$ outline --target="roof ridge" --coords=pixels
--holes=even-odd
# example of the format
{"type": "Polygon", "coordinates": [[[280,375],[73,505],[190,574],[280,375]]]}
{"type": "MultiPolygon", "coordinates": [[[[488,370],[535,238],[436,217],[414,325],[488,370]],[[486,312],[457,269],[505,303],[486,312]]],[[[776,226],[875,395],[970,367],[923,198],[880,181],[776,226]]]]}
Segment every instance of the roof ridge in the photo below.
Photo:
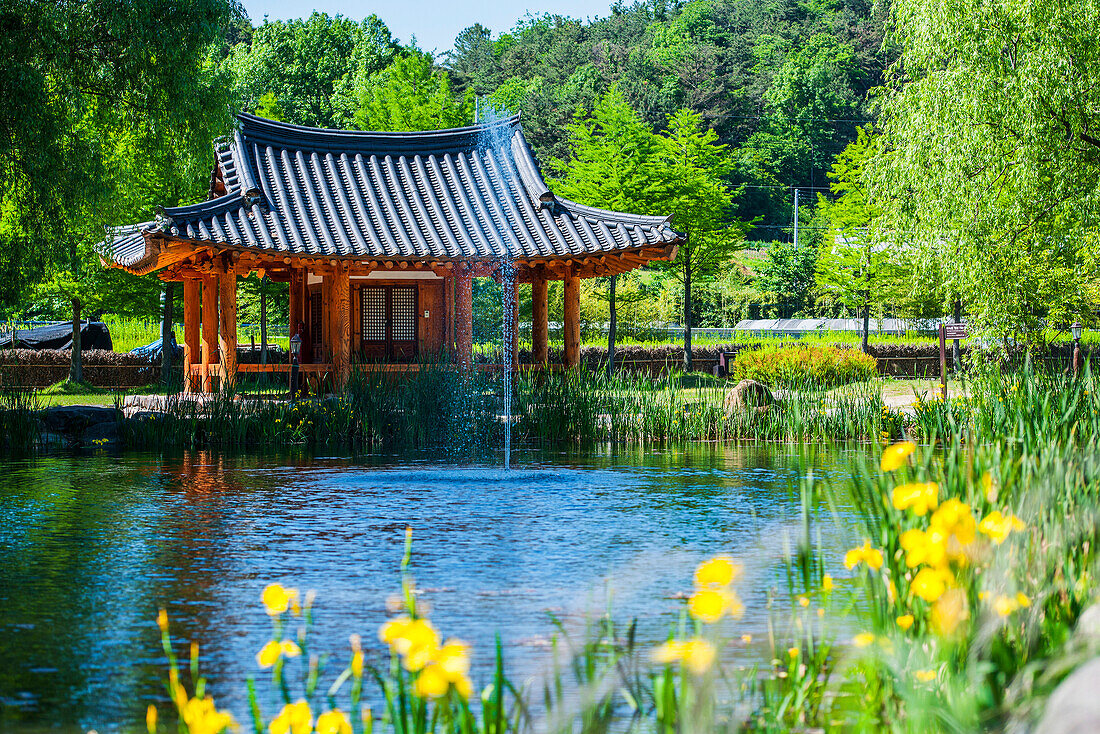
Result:
{"type": "Polygon", "coordinates": [[[373,137],[398,140],[432,138],[479,133],[486,128],[501,127],[518,127],[521,115],[517,114],[489,122],[454,128],[414,131],[379,131],[317,127],[294,124],[271,119],[240,111],[236,116],[242,130],[252,129],[272,131],[283,131],[292,136],[313,135],[333,135],[352,139],[373,137]]]}
{"type": "MultiPolygon", "coordinates": [[[[556,201],[564,207],[576,214],[590,216],[606,220],[621,222],[625,224],[636,224],[646,226],[659,226],[665,224],[671,225],[672,215],[643,215],[631,213],[614,211],[585,205],[556,195],[556,201]]],[[[674,230],[679,236],[684,234],[674,230]]]]}

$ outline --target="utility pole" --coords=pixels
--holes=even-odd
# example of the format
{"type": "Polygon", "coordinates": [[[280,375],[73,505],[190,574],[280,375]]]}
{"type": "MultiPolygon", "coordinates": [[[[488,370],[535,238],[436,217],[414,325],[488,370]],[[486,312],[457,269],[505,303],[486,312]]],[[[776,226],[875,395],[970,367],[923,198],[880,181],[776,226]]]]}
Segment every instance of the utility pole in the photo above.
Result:
{"type": "Polygon", "coordinates": [[[799,191],[796,187],[794,190],[794,230],[793,228],[794,245],[796,252],[798,248],[799,203],[799,191]]]}
{"type": "Polygon", "coordinates": [[[793,232],[794,236],[794,245],[797,250],[798,244],[799,209],[799,191],[796,187],[794,190],[794,228],[793,232]]]}

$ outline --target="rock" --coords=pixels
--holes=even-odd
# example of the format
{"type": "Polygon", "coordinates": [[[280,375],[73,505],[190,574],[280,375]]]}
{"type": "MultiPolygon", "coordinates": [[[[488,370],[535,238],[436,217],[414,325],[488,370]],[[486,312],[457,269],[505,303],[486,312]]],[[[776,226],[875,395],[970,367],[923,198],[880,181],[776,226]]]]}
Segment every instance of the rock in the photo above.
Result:
{"type": "Polygon", "coordinates": [[[1100,657],[1093,659],[1081,666],[1058,686],[1047,701],[1045,712],[1036,730],[1036,734],[1082,734],[1100,732],[1100,696],[1096,696],[1100,688],[1100,657]]]}
{"type": "Polygon", "coordinates": [[[84,432],[82,438],[84,444],[91,447],[104,446],[118,442],[118,425],[115,421],[110,423],[99,423],[88,427],[84,432]]]}
{"type": "Polygon", "coordinates": [[[724,407],[727,415],[733,412],[750,408],[766,408],[774,403],[774,397],[767,386],[753,380],[741,380],[737,385],[727,392],[724,401],[724,407]]]}
{"type": "Polygon", "coordinates": [[[1087,608],[1079,617],[1076,627],[1076,633],[1078,637],[1088,642],[1095,644],[1100,643],[1100,602],[1087,608]]]}
{"type": "Polygon", "coordinates": [[[39,417],[47,431],[54,433],[59,433],[79,436],[91,426],[104,423],[116,423],[116,411],[114,407],[73,405],[74,406],[54,406],[41,411],[39,417]]]}

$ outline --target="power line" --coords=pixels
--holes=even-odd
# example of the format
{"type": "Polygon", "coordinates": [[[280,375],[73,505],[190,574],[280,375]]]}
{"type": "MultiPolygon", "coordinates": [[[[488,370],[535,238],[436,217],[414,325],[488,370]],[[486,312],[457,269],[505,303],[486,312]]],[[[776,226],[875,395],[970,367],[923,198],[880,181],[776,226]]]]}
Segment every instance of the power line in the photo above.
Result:
{"type": "MultiPolygon", "coordinates": [[[[872,124],[878,122],[872,119],[842,118],[798,117],[780,121],[793,122],[812,122],[858,124],[872,124]]],[[[760,115],[747,115],[725,114],[710,116],[703,113],[706,118],[710,120],[740,119],[747,120],[776,120],[776,116],[760,115]]],[[[672,113],[660,110],[639,110],[643,116],[658,116],[666,119],[672,113]]]]}

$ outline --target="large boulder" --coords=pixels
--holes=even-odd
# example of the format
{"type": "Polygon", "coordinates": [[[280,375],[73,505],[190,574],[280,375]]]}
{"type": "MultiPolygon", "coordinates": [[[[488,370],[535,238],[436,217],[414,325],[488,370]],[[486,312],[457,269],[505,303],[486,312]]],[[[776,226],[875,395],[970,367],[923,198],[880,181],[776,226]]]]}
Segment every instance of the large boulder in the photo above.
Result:
{"type": "Polygon", "coordinates": [[[1089,734],[1100,731],[1100,698],[1097,694],[1100,690],[1100,658],[1094,658],[1079,668],[1059,685],[1048,699],[1043,717],[1035,730],[1036,734],[1089,734]]]}
{"type": "Polygon", "coordinates": [[[774,397],[770,389],[765,385],[754,380],[744,379],[726,393],[724,400],[724,408],[727,415],[737,411],[742,411],[748,409],[765,409],[774,403],[774,397]]]}
{"type": "Polygon", "coordinates": [[[52,433],[80,436],[91,426],[104,423],[116,423],[116,411],[114,407],[74,405],[72,406],[54,406],[43,410],[40,414],[41,421],[46,430],[52,433]]]}

